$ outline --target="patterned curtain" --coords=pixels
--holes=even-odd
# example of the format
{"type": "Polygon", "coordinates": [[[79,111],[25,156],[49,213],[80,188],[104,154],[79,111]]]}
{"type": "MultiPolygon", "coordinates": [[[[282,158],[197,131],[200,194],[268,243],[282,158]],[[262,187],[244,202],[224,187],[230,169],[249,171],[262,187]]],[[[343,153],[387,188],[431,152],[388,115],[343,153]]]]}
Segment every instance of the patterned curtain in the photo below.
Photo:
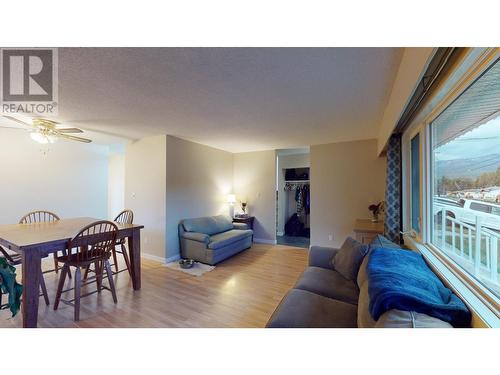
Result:
{"type": "Polygon", "coordinates": [[[387,151],[387,163],[386,186],[386,198],[384,231],[387,238],[394,242],[399,244],[401,241],[401,237],[400,233],[401,229],[402,193],[401,155],[401,134],[393,134],[389,140],[387,151]]]}

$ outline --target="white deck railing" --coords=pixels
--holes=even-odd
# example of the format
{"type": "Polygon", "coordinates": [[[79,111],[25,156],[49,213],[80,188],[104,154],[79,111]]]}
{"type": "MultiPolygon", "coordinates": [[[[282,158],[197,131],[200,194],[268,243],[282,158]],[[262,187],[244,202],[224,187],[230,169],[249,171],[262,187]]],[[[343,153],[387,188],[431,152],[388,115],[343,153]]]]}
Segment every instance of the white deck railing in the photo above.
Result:
{"type": "Polygon", "coordinates": [[[499,287],[498,257],[500,240],[500,234],[482,226],[482,217],[476,216],[475,225],[468,224],[448,215],[445,207],[441,212],[441,227],[438,233],[437,243],[441,243],[441,248],[451,255],[476,276],[490,282],[499,287]],[[446,225],[449,223],[451,228],[446,225]]]}

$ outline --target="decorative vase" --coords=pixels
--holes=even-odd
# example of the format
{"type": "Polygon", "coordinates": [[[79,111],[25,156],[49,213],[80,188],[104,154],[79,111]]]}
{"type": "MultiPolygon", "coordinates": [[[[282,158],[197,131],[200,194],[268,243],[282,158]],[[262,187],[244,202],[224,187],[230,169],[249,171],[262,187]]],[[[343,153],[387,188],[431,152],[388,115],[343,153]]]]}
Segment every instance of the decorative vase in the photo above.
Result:
{"type": "Polygon", "coordinates": [[[371,221],[375,223],[379,221],[379,214],[377,213],[372,213],[372,217],[371,221]]]}

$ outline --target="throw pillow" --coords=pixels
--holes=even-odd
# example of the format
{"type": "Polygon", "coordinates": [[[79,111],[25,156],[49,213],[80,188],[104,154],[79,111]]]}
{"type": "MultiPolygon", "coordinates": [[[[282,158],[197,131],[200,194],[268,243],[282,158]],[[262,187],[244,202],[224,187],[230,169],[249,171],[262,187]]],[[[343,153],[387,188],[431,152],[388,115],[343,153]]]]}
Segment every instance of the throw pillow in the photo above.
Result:
{"type": "Polygon", "coordinates": [[[335,270],[341,274],[345,278],[349,280],[355,281],[361,264],[370,247],[359,242],[350,237],[348,237],[343,244],[332,260],[332,264],[335,270]]]}

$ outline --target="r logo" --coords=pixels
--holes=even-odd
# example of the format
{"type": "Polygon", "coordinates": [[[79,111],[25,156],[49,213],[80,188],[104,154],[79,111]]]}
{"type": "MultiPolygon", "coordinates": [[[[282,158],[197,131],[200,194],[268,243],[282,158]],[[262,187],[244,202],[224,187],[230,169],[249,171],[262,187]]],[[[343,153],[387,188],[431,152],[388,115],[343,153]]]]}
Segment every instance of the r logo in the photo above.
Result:
{"type": "Polygon", "coordinates": [[[2,53],[2,96],[3,102],[48,102],[53,100],[53,87],[54,83],[53,74],[53,49],[4,49],[2,53]]]}

